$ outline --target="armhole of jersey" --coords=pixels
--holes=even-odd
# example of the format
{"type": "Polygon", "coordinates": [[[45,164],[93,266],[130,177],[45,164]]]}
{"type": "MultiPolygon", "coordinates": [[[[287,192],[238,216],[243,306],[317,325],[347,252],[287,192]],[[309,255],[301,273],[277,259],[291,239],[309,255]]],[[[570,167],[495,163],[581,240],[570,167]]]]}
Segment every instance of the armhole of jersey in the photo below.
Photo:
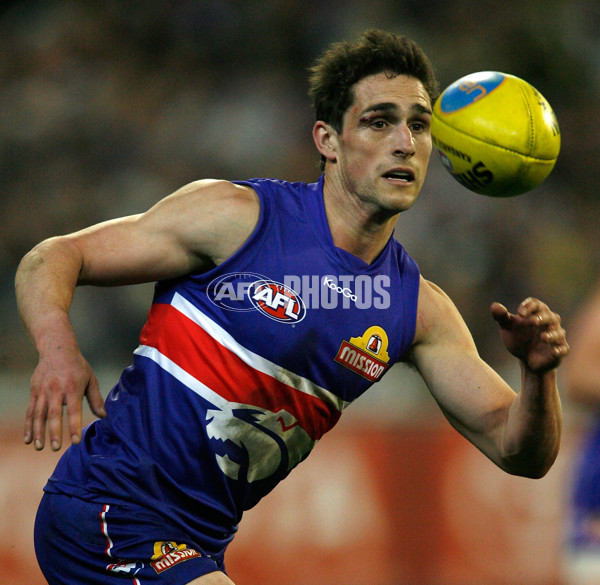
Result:
{"type": "Polygon", "coordinates": [[[217,266],[205,272],[199,274],[194,276],[204,279],[229,269],[232,264],[236,266],[243,266],[246,261],[258,252],[259,245],[259,241],[268,230],[272,217],[272,195],[270,190],[262,185],[252,181],[232,181],[233,184],[246,186],[252,188],[258,196],[260,208],[260,212],[258,221],[252,232],[241,246],[232,255],[217,266]]]}
{"type": "Polygon", "coordinates": [[[406,320],[403,328],[404,336],[403,343],[406,349],[403,355],[400,359],[402,360],[413,343],[416,333],[417,309],[419,296],[420,280],[420,270],[415,260],[403,249],[402,254],[402,272],[401,277],[403,281],[403,298],[404,316],[406,320]]]}

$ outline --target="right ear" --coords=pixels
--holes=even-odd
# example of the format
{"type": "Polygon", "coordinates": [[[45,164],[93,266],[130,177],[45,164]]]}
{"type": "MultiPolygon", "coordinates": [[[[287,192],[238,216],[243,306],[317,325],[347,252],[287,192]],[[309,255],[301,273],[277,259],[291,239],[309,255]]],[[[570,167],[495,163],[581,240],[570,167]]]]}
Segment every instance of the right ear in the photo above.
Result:
{"type": "Polygon", "coordinates": [[[336,149],[338,144],[337,133],[331,126],[322,121],[317,121],[313,127],[313,139],[317,149],[322,156],[330,162],[334,162],[337,160],[336,149]]]}

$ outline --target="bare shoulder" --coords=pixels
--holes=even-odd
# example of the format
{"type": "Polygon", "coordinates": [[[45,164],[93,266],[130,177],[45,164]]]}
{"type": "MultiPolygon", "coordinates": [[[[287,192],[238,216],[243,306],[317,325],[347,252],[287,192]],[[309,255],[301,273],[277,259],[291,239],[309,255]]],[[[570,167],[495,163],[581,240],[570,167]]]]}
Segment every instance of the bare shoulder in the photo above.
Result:
{"type": "Polygon", "coordinates": [[[246,185],[236,184],[226,180],[212,179],[201,179],[185,185],[163,200],[185,199],[189,201],[194,198],[201,200],[205,203],[218,203],[239,204],[258,203],[258,199],[254,190],[246,185]]]}
{"type": "Polygon", "coordinates": [[[256,227],[260,214],[260,204],[257,194],[252,188],[222,180],[204,179],[187,184],[159,202],[145,214],[145,221],[152,224],[160,223],[160,228],[176,235],[183,246],[201,257],[209,258],[214,264],[218,264],[233,254],[247,239],[256,227]]]}
{"type": "Polygon", "coordinates": [[[248,186],[236,184],[223,180],[205,179],[192,182],[182,187],[158,203],[154,208],[170,207],[170,214],[174,211],[189,213],[195,220],[202,219],[204,223],[215,220],[220,221],[227,221],[236,218],[242,223],[256,224],[260,210],[260,204],[256,192],[248,186]]]}
{"type": "Polygon", "coordinates": [[[233,184],[226,181],[203,180],[188,184],[162,199],[144,213],[106,221],[58,239],[57,245],[71,247],[81,263],[79,283],[108,285],[129,284],[175,278],[187,274],[206,270],[224,261],[243,245],[256,227],[260,213],[260,204],[257,194],[250,188],[233,184]]]}

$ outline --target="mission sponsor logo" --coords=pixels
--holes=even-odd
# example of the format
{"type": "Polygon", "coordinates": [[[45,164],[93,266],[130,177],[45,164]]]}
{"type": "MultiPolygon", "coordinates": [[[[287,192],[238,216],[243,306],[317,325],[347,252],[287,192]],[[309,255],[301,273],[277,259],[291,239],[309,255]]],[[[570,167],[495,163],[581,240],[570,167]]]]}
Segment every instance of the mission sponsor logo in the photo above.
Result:
{"type": "Polygon", "coordinates": [[[358,337],[351,337],[349,341],[343,340],[335,357],[335,361],[349,369],[355,373],[372,382],[378,381],[387,369],[389,362],[389,356],[387,352],[388,346],[388,338],[386,333],[380,326],[373,326],[368,328],[362,336],[358,337]]]}
{"type": "Polygon", "coordinates": [[[171,541],[162,541],[154,543],[154,554],[150,564],[156,572],[159,574],[171,568],[181,562],[203,556],[199,552],[193,549],[188,549],[185,544],[180,545],[171,541]]]}

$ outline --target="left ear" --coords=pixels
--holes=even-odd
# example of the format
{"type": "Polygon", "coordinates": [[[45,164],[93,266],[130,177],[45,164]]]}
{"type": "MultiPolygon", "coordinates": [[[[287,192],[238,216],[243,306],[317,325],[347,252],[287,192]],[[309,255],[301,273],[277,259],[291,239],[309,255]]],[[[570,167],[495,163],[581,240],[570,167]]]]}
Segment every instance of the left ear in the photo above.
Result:
{"type": "Polygon", "coordinates": [[[321,155],[331,162],[335,162],[337,158],[336,154],[337,140],[337,132],[329,125],[322,121],[317,121],[313,128],[313,139],[317,149],[321,155]]]}

